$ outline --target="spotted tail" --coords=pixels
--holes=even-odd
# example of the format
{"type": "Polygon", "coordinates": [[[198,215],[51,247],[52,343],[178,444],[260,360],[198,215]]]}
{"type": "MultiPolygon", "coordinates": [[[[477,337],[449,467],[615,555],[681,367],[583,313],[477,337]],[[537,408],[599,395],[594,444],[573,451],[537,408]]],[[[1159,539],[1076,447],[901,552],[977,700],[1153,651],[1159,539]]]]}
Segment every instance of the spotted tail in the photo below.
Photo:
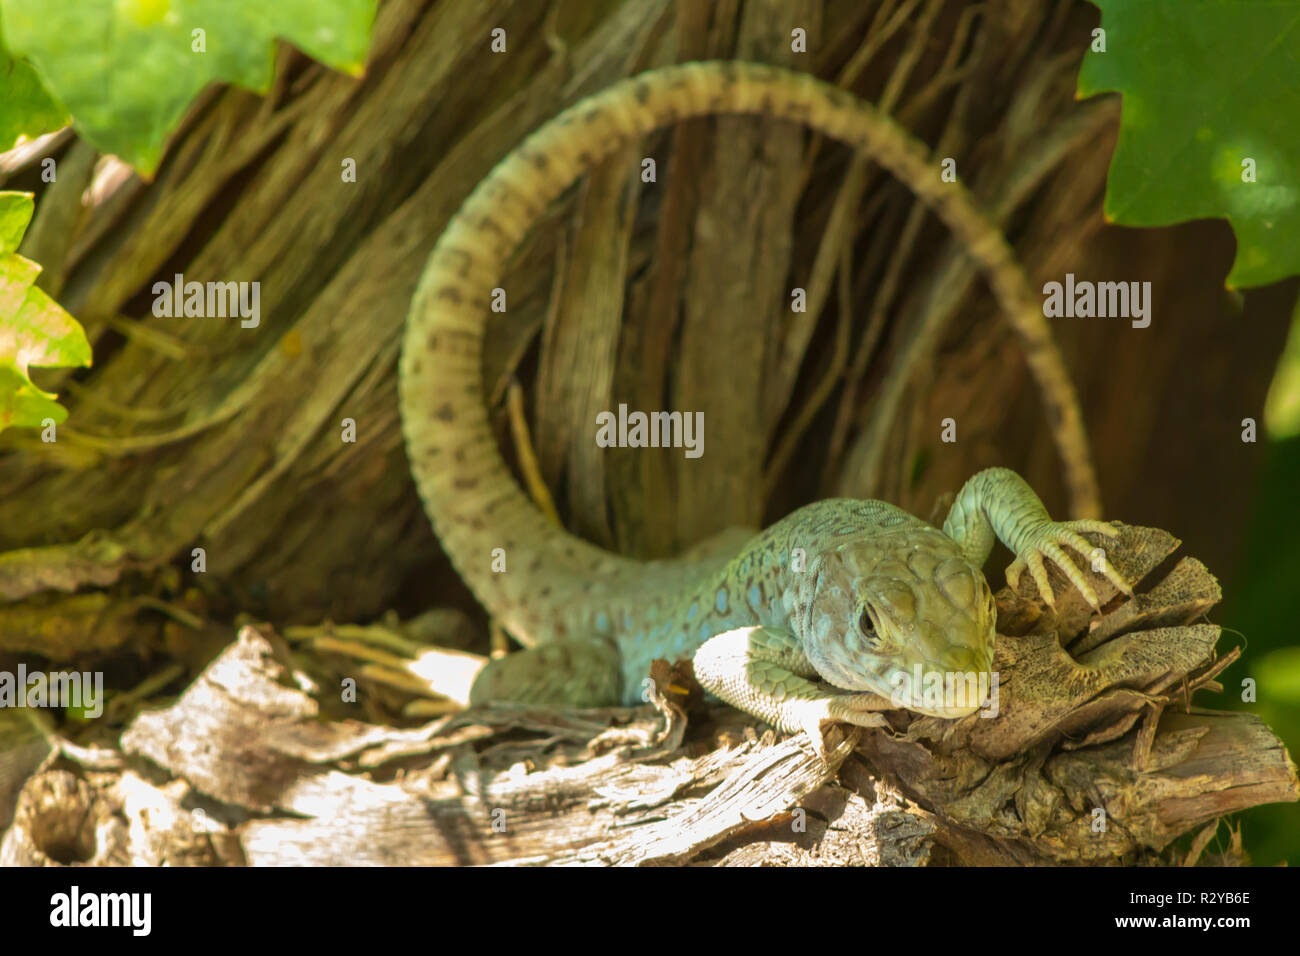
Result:
{"type": "MultiPolygon", "coordinates": [[[[573,106],[537,130],[493,169],[449,222],[423,273],[408,316],[400,367],[400,405],[409,459],[424,506],[452,562],[485,606],[526,643],[556,633],[556,621],[573,620],[576,605],[595,600],[592,581],[606,598],[622,587],[648,586],[644,565],[591,546],[550,523],[519,489],[502,458],[489,424],[481,378],[482,345],[490,297],[511,255],[546,208],[568,186],[615,150],[655,129],[701,115],[755,113],[797,122],[866,152],[905,183],[936,212],[985,271],[1023,345],[1030,366],[1042,388],[1068,475],[1083,476],[1075,500],[1096,494],[1077,400],[1036,298],[1000,231],[979,211],[962,185],[942,182],[937,165],[907,132],[847,92],[802,73],[741,62],[696,62],[661,69],[624,80],[573,106]],[[503,548],[507,573],[493,573],[493,553],[503,548]]],[[[659,561],[667,577],[679,578],[682,571],[659,561]]]]}

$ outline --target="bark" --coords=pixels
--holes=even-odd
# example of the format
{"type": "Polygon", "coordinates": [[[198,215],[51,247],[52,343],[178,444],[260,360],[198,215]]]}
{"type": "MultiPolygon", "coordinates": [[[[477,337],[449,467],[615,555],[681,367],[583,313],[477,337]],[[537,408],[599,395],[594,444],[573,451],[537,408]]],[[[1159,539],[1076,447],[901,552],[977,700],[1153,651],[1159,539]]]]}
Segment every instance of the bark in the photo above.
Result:
{"type": "MultiPolygon", "coordinates": [[[[800,736],[783,740],[728,707],[702,705],[700,689],[641,708],[566,712],[503,707],[471,709],[407,731],[349,719],[327,722],[283,642],[249,627],[171,707],[136,716],[115,748],[90,751],[56,742],[18,796],[14,822],[0,848],[0,864],[103,863],[236,865],[481,864],[733,865],[1192,864],[1200,860],[1220,818],[1257,804],[1300,798],[1296,769],[1278,739],[1253,715],[1203,710],[1191,698],[1237,656],[1215,654],[1219,631],[1204,616],[1220,596],[1217,581],[1192,557],[1152,575],[1178,544],[1162,531],[1129,527],[1113,551],[1117,569],[1145,587],[1095,620],[1076,593],[1057,580],[1056,610],[1004,588],[999,594],[996,707],[958,722],[892,712],[889,730],[834,727],[819,745],[800,736]],[[1194,829],[1200,832],[1186,847],[1173,841],[1194,829]]],[[[656,687],[690,685],[689,663],[655,662],[656,687]]],[[[1204,862],[1244,863],[1237,841],[1204,862]]]]}

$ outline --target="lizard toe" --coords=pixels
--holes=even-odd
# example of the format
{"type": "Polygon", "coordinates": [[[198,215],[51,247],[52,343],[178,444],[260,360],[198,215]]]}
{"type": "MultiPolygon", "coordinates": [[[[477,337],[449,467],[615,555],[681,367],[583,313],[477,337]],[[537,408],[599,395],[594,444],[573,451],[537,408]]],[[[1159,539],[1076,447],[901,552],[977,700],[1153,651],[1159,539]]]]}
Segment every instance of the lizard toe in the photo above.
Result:
{"type": "MultiPolygon", "coordinates": [[[[1084,575],[1059,544],[1055,543],[1049,543],[1043,547],[1043,553],[1063,572],[1066,577],[1079,591],[1089,605],[1096,609],[1100,609],[1100,604],[1097,594],[1084,575]]],[[[1071,547],[1077,547],[1073,541],[1067,541],[1071,547]]],[[[1087,544],[1080,539],[1081,544],[1087,544]]]]}

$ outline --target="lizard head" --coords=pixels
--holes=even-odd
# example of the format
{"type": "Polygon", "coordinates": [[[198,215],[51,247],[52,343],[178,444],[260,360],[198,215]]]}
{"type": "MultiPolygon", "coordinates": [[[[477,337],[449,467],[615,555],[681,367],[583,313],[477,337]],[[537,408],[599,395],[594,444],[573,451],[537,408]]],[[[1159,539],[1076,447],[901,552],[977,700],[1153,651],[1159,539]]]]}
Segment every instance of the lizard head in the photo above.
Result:
{"type": "Polygon", "coordinates": [[[977,710],[991,672],[997,606],[981,570],[965,558],[952,540],[936,529],[912,527],[894,532],[838,539],[833,546],[811,558],[807,575],[800,575],[795,620],[808,658],[823,680],[845,690],[869,691],[896,701],[899,707],[939,717],[960,717],[977,710]]]}

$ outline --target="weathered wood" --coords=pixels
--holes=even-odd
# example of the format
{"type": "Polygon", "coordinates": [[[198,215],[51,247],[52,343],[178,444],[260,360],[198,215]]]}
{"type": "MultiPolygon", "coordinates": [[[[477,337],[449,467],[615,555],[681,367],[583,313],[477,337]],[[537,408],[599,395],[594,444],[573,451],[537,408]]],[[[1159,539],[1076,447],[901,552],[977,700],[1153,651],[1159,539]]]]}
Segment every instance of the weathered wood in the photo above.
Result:
{"type": "MultiPolygon", "coordinates": [[[[1217,627],[1204,622],[1204,608],[1217,600],[1217,583],[1207,573],[1189,590],[1184,561],[1168,578],[1138,588],[1142,619],[1117,604],[1092,628],[1110,635],[1075,659],[1061,645],[1088,628],[1061,593],[1057,612],[1006,589],[1000,592],[996,710],[953,721],[892,712],[888,729],[833,728],[817,750],[803,735],[783,739],[727,707],[655,700],[654,707],[575,712],[500,707],[472,709],[407,731],[347,719],[327,722],[279,640],[247,627],[172,707],[141,713],[121,736],[120,752],[77,771],[78,751],[65,752],[63,768],[35,771],[24,787],[0,859],[26,862],[122,861],[335,865],[346,864],[873,865],[1184,862],[1169,845],[1184,833],[1254,805],[1300,799],[1295,766],[1276,737],[1252,714],[1214,712],[1188,706],[1191,690],[1216,670],[1217,627]],[[197,857],[193,833],[179,823],[182,805],[204,807],[200,830],[212,837],[197,857]],[[143,802],[169,807],[156,824],[130,810],[143,802]],[[138,820],[134,828],[109,824],[122,818],[138,820]]],[[[1131,581],[1140,582],[1170,548],[1172,538],[1154,529],[1126,528],[1112,558],[1131,581]]],[[[689,683],[689,669],[656,673],[655,687],[689,683]]]]}

